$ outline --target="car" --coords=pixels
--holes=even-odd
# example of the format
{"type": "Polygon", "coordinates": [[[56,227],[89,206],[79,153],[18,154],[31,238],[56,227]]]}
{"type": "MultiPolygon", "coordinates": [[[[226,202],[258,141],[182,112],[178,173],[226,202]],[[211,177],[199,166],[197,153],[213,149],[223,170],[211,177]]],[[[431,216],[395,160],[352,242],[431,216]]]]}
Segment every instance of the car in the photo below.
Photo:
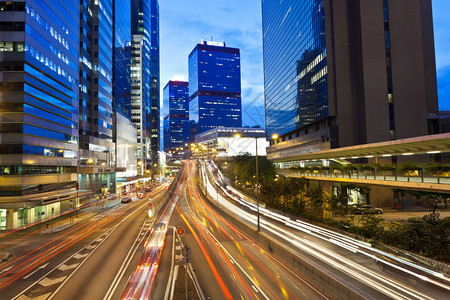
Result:
{"type": "Polygon", "coordinates": [[[137,198],[141,199],[142,197],[143,199],[144,195],[141,191],[140,193],[137,193],[137,198]]]}
{"type": "Polygon", "coordinates": [[[121,199],[121,203],[128,203],[132,202],[132,199],[129,197],[125,197],[121,199]]]}
{"type": "Polygon", "coordinates": [[[355,214],[382,214],[383,212],[384,211],[380,208],[377,208],[371,205],[364,205],[359,208],[355,208],[354,213],[355,214]]]}
{"type": "Polygon", "coordinates": [[[151,192],[152,188],[151,190],[151,187],[147,187],[145,191],[147,192],[151,192]]]}

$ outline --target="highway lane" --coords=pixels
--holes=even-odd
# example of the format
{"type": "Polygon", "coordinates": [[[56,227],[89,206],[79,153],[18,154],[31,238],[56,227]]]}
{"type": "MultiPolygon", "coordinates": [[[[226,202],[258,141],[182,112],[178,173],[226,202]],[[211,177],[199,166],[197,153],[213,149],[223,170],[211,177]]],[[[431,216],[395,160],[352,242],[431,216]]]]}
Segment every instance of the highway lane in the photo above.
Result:
{"type": "Polygon", "coordinates": [[[219,214],[207,203],[201,198],[195,186],[194,180],[196,169],[191,161],[190,175],[182,196],[179,200],[176,207],[177,213],[173,215],[169,225],[176,227],[182,225],[186,231],[185,235],[181,238],[184,244],[191,248],[190,260],[205,296],[211,299],[327,299],[322,293],[304,281],[301,277],[278,261],[267,251],[255,244],[252,240],[219,214]]]}
{"type": "Polygon", "coordinates": [[[141,256],[133,272],[130,277],[121,297],[123,299],[149,299],[154,289],[155,278],[158,271],[162,252],[165,247],[166,235],[169,227],[168,224],[177,203],[180,197],[189,170],[184,166],[178,174],[173,184],[168,191],[166,204],[163,208],[161,214],[156,218],[155,225],[150,232],[148,237],[145,241],[141,256]]]}
{"type": "MultiPolygon", "coordinates": [[[[260,222],[264,232],[270,235],[283,244],[318,263],[349,283],[377,299],[384,298],[409,299],[446,299],[449,293],[448,278],[429,270],[425,270],[406,261],[400,260],[387,253],[372,248],[370,244],[355,240],[348,237],[320,227],[298,220],[294,220],[261,208],[262,217],[260,222]]],[[[219,194],[219,206],[226,208],[227,212],[236,216],[243,221],[255,226],[256,218],[254,214],[255,206],[251,203],[244,201],[232,201],[241,205],[234,205],[219,194]]],[[[217,195],[213,185],[209,184],[208,194],[217,195]]],[[[206,182],[214,177],[208,170],[208,177],[203,177],[206,182]]],[[[220,181],[220,171],[213,181],[220,181]]],[[[206,173],[205,164],[201,170],[206,173]]],[[[241,194],[241,199],[246,198],[241,194]]]]}
{"type": "MultiPolygon", "coordinates": [[[[72,293],[59,297],[57,291],[64,291],[63,286],[80,287],[79,291],[87,294],[88,283],[95,285],[95,289],[109,289],[110,283],[99,280],[95,275],[102,272],[114,274],[112,265],[112,261],[121,262],[120,253],[126,250],[132,243],[138,232],[134,233],[136,229],[135,223],[143,224],[142,219],[147,217],[146,208],[147,198],[140,201],[134,201],[129,204],[119,204],[120,200],[109,204],[108,208],[96,208],[86,213],[91,215],[84,220],[62,231],[39,236],[35,233],[24,237],[20,236],[10,240],[2,239],[2,245],[8,244],[3,248],[15,253],[16,257],[0,267],[0,293],[7,299],[31,299],[42,296],[49,297],[55,299],[81,299],[79,294],[74,298],[72,293]],[[73,275],[78,273],[82,266],[96,266],[89,271],[80,271],[82,280],[72,279],[73,275]],[[70,278],[70,284],[66,284],[70,278]],[[119,252],[113,255],[114,251],[119,252]]],[[[155,196],[159,189],[161,195],[165,190],[163,186],[151,193],[155,196]]],[[[93,299],[89,297],[85,299],[93,299]]]]}

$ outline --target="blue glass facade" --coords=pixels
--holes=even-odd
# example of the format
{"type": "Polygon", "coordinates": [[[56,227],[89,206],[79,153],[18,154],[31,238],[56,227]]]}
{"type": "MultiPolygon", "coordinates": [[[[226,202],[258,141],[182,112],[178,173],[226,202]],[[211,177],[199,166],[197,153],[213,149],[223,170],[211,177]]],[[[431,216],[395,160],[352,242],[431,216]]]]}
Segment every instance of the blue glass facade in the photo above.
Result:
{"type": "Polygon", "coordinates": [[[158,152],[160,149],[160,55],[159,32],[159,5],[158,0],[150,0],[150,24],[151,22],[150,31],[150,83],[151,81],[150,94],[151,101],[150,108],[150,116],[151,114],[150,122],[151,134],[149,148],[149,155],[151,158],[152,165],[158,163],[158,152]]]}
{"type": "Polygon", "coordinates": [[[189,143],[189,90],[187,82],[175,81],[169,81],[163,91],[163,112],[164,120],[163,124],[164,132],[164,151],[168,152],[168,151],[179,147],[184,148],[185,143],[189,143]]]}
{"type": "Polygon", "coordinates": [[[79,2],[82,9],[80,16],[80,30],[82,34],[79,49],[80,56],[79,63],[80,72],[79,76],[80,86],[79,102],[80,164],[79,182],[81,188],[90,190],[97,194],[107,191],[115,192],[115,174],[105,168],[115,167],[114,119],[113,91],[114,65],[114,47],[113,0],[101,0],[95,1],[83,0],[79,2]]]}
{"type": "Polygon", "coordinates": [[[130,0],[114,0],[114,13],[113,17],[114,31],[114,82],[113,86],[114,92],[114,105],[116,110],[131,120],[131,4],[130,0]]]}
{"type": "MultiPolygon", "coordinates": [[[[3,177],[0,181],[0,199],[8,197],[7,202],[0,200],[0,209],[7,209],[11,216],[19,206],[25,209],[17,213],[23,225],[34,220],[36,216],[33,206],[47,204],[50,198],[59,200],[57,194],[74,191],[78,149],[78,71],[79,27],[79,2],[75,0],[60,2],[48,0],[34,0],[17,2],[1,2],[0,17],[0,75],[2,82],[0,89],[1,96],[0,107],[1,116],[0,127],[0,173],[3,177]],[[17,185],[17,177],[9,177],[16,175],[26,176],[17,185]],[[24,198],[32,196],[34,202],[24,202],[32,200],[24,198]],[[52,196],[44,198],[43,193],[52,196]]],[[[18,225],[11,217],[8,221],[7,228],[12,228],[18,225]]]]}
{"type": "Polygon", "coordinates": [[[204,41],[196,46],[189,56],[189,70],[190,120],[197,134],[213,128],[221,126],[226,127],[242,127],[241,96],[240,63],[240,53],[239,49],[227,47],[223,44],[204,41]]]}
{"type": "Polygon", "coordinates": [[[325,26],[325,12],[323,0],[290,0],[286,1],[262,1],[263,25],[264,71],[266,117],[266,128],[268,137],[273,134],[282,135],[316,122],[329,116],[328,89],[328,77],[325,26]]]}

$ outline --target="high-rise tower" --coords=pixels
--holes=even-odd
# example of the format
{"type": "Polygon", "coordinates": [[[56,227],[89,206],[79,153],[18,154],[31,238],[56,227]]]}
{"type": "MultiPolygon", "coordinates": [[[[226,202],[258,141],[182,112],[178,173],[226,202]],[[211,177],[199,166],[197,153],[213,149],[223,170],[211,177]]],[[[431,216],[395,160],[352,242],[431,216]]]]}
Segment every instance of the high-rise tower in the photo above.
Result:
{"type": "Polygon", "coordinates": [[[428,131],[427,114],[437,112],[437,96],[431,4],[431,0],[410,0],[346,1],[316,0],[286,1],[264,0],[262,4],[266,125],[268,137],[276,133],[279,137],[268,150],[269,157],[286,157],[293,153],[307,152],[426,135],[428,131]]]}
{"type": "Polygon", "coordinates": [[[227,127],[242,127],[241,96],[240,57],[240,49],[234,48],[226,47],[225,43],[202,41],[193,50],[189,55],[189,90],[190,102],[189,106],[191,127],[192,135],[220,126],[227,127]]]}
{"type": "MultiPolygon", "coordinates": [[[[177,153],[184,152],[185,144],[189,142],[189,93],[188,82],[178,81],[169,81],[163,91],[163,113],[164,119],[163,123],[164,133],[164,152],[173,152],[177,153]]],[[[174,158],[177,155],[173,155],[174,158]]]]}
{"type": "Polygon", "coordinates": [[[78,142],[78,120],[79,26],[79,2],[74,0],[63,1],[39,0],[40,1],[0,2],[1,35],[0,40],[0,165],[0,230],[16,228],[58,214],[63,207],[67,207],[76,197],[78,142]]]}

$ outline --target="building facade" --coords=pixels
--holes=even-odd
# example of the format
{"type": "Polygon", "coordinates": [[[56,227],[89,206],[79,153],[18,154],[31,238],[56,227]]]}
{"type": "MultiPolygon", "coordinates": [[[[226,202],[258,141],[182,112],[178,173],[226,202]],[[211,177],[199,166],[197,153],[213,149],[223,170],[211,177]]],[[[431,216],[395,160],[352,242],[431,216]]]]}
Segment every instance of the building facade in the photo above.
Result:
{"type": "Polygon", "coordinates": [[[151,157],[149,152],[151,139],[151,99],[150,95],[151,87],[151,77],[150,68],[151,62],[150,41],[151,25],[150,0],[132,0],[131,13],[132,47],[131,88],[132,88],[131,97],[132,122],[137,126],[137,158],[140,163],[138,170],[140,175],[145,174],[146,169],[149,169],[151,164],[151,157]]]}
{"type": "Polygon", "coordinates": [[[147,165],[147,168],[152,168],[152,174],[157,174],[158,154],[160,147],[160,59],[159,36],[159,4],[158,0],[150,0],[150,21],[151,25],[150,40],[150,80],[151,84],[150,91],[150,119],[146,121],[151,123],[146,125],[151,131],[150,141],[148,149],[151,160],[147,165]]]}
{"type": "Polygon", "coordinates": [[[115,164],[114,119],[115,110],[113,102],[114,78],[114,24],[113,20],[114,2],[110,0],[100,0],[96,2],[83,0],[83,9],[80,14],[80,31],[84,35],[80,37],[79,52],[80,57],[79,64],[80,71],[79,76],[80,87],[79,100],[79,133],[80,137],[79,148],[79,169],[78,182],[81,190],[91,190],[94,194],[115,193],[115,164]],[[114,183],[113,185],[108,185],[109,181],[114,183]]]}
{"type": "Polygon", "coordinates": [[[78,90],[79,13],[79,2],[74,0],[59,2],[46,0],[15,2],[0,2],[0,75],[2,83],[0,89],[0,230],[16,228],[50,217],[69,207],[76,197],[78,142],[78,90]]]}
{"type": "Polygon", "coordinates": [[[181,153],[186,148],[186,144],[189,143],[189,91],[188,82],[178,81],[169,81],[163,91],[163,114],[164,118],[163,122],[164,134],[164,152],[169,153],[169,157],[181,158],[175,154],[181,150],[181,153]]]}
{"type": "Polygon", "coordinates": [[[274,159],[289,157],[292,153],[304,153],[362,144],[426,135],[428,131],[427,115],[438,111],[437,98],[431,0],[413,0],[345,1],[339,4],[329,0],[318,0],[284,1],[266,0],[262,2],[266,123],[267,135],[277,134],[278,138],[271,141],[267,157],[274,159]]]}
{"type": "Polygon", "coordinates": [[[255,156],[257,151],[258,156],[266,156],[266,149],[269,145],[269,143],[266,139],[266,130],[259,128],[235,128],[231,127],[227,128],[223,127],[218,127],[199,134],[195,136],[195,144],[198,150],[199,151],[193,150],[193,155],[204,158],[218,158],[216,159],[232,157],[245,153],[255,156]]]}
{"type": "Polygon", "coordinates": [[[226,47],[225,43],[202,41],[193,50],[189,55],[189,106],[191,130],[191,139],[197,134],[220,126],[227,127],[242,127],[241,94],[240,59],[240,49],[234,48],[226,47]]]}

